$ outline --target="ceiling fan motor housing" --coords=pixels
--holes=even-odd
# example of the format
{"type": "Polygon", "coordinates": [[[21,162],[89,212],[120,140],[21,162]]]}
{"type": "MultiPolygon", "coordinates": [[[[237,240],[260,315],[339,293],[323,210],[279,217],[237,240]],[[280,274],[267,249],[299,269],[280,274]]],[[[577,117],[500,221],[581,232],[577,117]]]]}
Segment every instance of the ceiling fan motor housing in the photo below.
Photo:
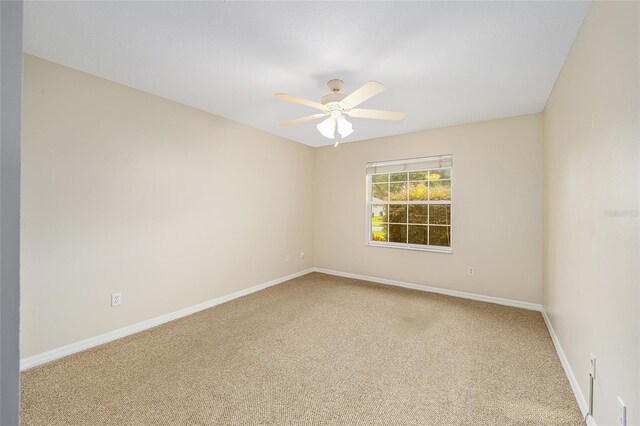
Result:
{"type": "Polygon", "coordinates": [[[337,103],[342,101],[346,96],[345,94],[341,93],[332,93],[326,95],[321,98],[321,102],[324,106],[325,105],[332,103],[337,103]]]}

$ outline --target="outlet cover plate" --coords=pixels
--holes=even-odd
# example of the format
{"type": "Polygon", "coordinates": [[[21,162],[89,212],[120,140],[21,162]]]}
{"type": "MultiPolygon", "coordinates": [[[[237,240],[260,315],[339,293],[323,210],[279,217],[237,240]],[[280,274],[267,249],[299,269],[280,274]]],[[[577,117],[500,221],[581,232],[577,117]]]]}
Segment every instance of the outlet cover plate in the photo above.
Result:
{"type": "Polygon", "coordinates": [[[120,306],[122,303],[122,294],[120,293],[115,293],[111,294],[111,307],[113,307],[120,306]]]}

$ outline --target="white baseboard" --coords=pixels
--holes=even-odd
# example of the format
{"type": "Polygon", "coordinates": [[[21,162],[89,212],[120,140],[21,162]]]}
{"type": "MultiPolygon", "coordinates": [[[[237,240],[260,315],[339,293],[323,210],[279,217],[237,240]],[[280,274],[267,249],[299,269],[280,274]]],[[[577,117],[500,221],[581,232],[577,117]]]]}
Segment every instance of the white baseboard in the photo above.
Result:
{"type": "MultiPolygon", "coordinates": [[[[588,404],[579,386],[576,378],[566,357],[550,320],[546,312],[543,307],[541,312],[550,335],[563,368],[566,374],[583,417],[588,413],[588,404]]],[[[593,417],[589,416],[585,419],[588,426],[597,426],[593,417]]]]}
{"type": "Polygon", "coordinates": [[[20,371],[24,370],[97,346],[165,323],[212,307],[238,298],[313,272],[314,268],[310,268],[305,270],[269,281],[258,285],[223,296],[189,307],[134,324],[77,342],[73,343],[26,358],[20,360],[20,371]]]}
{"type": "Polygon", "coordinates": [[[406,288],[452,296],[462,298],[521,308],[536,311],[541,311],[543,307],[539,304],[519,301],[458,291],[406,282],[390,279],[380,278],[351,273],[314,267],[314,271],[331,275],[367,281],[406,288]]]}
{"type": "MultiPolygon", "coordinates": [[[[361,280],[463,298],[537,311],[541,312],[551,337],[561,363],[564,369],[578,404],[583,416],[587,414],[588,408],[587,403],[564,353],[547,314],[542,305],[538,304],[482,295],[428,286],[400,281],[320,268],[314,267],[260,284],[186,308],[93,337],[26,358],[20,360],[21,371],[56,360],[69,355],[142,331],[241,297],[307,274],[313,272],[361,280]]],[[[590,415],[587,419],[587,426],[597,426],[595,421],[590,415]]]]}

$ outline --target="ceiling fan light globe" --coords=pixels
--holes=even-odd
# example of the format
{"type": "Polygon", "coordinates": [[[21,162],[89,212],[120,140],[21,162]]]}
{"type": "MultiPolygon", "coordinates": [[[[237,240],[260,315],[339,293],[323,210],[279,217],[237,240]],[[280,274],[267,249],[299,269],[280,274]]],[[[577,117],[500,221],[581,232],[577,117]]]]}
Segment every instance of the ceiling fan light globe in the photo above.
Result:
{"type": "Polygon", "coordinates": [[[348,136],[354,132],[353,127],[351,123],[342,116],[337,120],[337,125],[338,131],[342,138],[344,138],[348,136]]]}
{"type": "Polygon", "coordinates": [[[319,132],[325,137],[331,139],[335,139],[335,134],[336,124],[335,120],[331,118],[328,118],[316,125],[319,132]]]}

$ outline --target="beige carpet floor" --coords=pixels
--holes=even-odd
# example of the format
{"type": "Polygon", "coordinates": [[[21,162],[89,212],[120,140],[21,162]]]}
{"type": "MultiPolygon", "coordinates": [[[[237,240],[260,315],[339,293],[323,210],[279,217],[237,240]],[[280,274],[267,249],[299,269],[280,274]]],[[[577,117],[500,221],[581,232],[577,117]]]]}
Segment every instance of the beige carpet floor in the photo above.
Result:
{"type": "Polygon", "coordinates": [[[473,425],[582,425],[582,418],[541,316],[536,312],[313,273],[297,279],[108,344],[23,372],[22,377],[22,425],[473,425]]]}

